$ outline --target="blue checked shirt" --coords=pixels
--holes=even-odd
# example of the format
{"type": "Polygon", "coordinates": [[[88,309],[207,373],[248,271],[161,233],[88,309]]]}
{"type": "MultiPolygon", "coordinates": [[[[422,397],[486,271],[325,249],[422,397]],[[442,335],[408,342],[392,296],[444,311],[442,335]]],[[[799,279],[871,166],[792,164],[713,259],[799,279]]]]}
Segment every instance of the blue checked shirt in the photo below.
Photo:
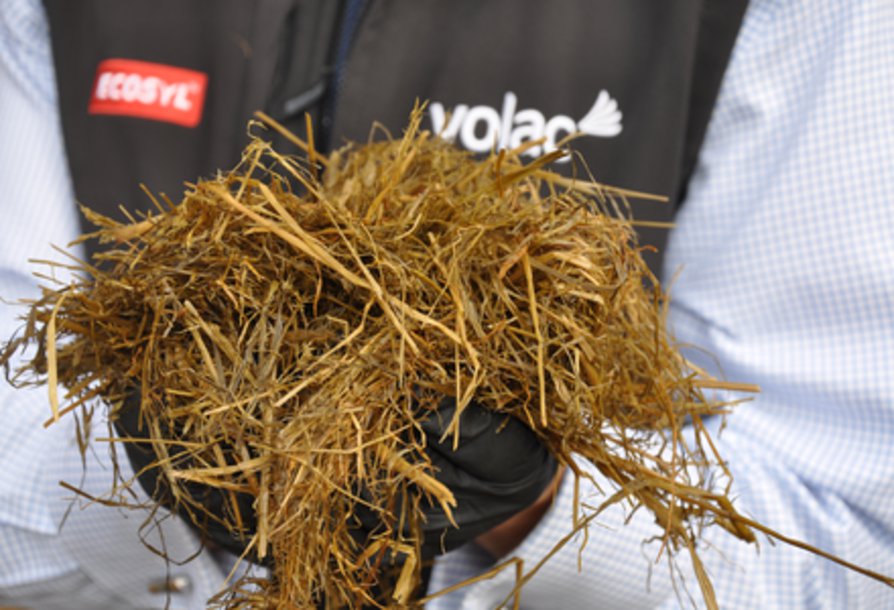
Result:
{"type": "MultiPolygon", "coordinates": [[[[671,322],[678,340],[703,348],[689,355],[699,364],[733,380],[759,384],[762,393],[731,416],[717,443],[736,479],[733,490],[739,510],[780,531],[879,572],[894,575],[894,153],[894,4],[892,0],[752,0],[667,255],[667,278],[673,276],[671,322]]],[[[81,470],[70,426],[40,427],[47,414],[45,393],[16,391],[0,388],[0,604],[31,601],[38,609],[161,607],[145,590],[144,555],[122,513],[98,506],[73,511],[59,529],[66,504],[56,480],[79,481],[81,470]]],[[[0,228],[0,297],[13,300],[34,290],[28,257],[60,258],[45,245],[66,243],[78,233],[59,129],[45,24],[37,0],[0,0],[0,196],[5,218],[0,228]]],[[[703,603],[684,552],[674,567],[649,539],[660,533],[644,510],[631,515],[610,510],[541,567],[522,591],[522,607],[532,609],[675,608],[703,603]]],[[[717,528],[706,531],[700,551],[723,609],[894,609],[894,589],[783,544],[745,545],[717,528]]],[[[530,571],[572,527],[573,477],[566,477],[553,508],[515,553],[530,571]]],[[[493,609],[509,594],[515,575],[509,571],[433,601],[429,608],[493,609]]],[[[438,560],[430,588],[436,590],[485,570],[492,561],[470,544],[438,560]]],[[[202,608],[204,596],[222,583],[222,574],[207,562],[190,568],[195,594],[176,598],[174,607],[202,608]]],[[[109,486],[101,448],[93,454],[87,482],[100,493],[109,486]]],[[[604,491],[582,481],[582,500],[597,507],[612,487],[593,472],[604,491]]],[[[11,334],[18,309],[3,305],[0,311],[0,338],[11,334]]]]}

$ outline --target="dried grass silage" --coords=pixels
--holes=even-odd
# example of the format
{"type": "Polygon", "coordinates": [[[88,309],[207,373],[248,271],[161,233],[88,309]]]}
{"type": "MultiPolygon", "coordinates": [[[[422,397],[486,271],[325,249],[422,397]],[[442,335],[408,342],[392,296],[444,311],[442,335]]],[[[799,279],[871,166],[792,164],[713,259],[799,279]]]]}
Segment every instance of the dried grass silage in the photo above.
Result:
{"type": "Polygon", "coordinates": [[[479,403],[527,422],[563,463],[573,468],[572,454],[585,457],[618,486],[605,503],[625,501],[650,510],[664,529],[669,549],[692,548],[700,526],[713,521],[741,538],[752,539],[750,528],[741,525],[723,491],[708,489],[707,465],[718,462],[709,442],[684,447],[680,431],[685,422],[702,434],[701,417],[726,410],[703,396],[702,387],[722,384],[691,369],[666,335],[663,321],[665,298],[642,261],[621,192],[582,181],[573,183],[548,171],[549,157],[523,167],[515,151],[477,160],[419,129],[417,113],[403,137],[350,146],[324,158],[310,150],[303,161],[285,157],[255,138],[238,168],[192,186],[181,203],[123,225],[97,216],[98,238],[111,246],[98,262],[80,265],[81,282],[48,288],[32,307],[24,333],[8,344],[3,359],[31,342],[44,347],[18,376],[18,383],[61,383],[68,392],[53,408],[57,418],[100,396],[115,405],[139,383],[147,432],[181,509],[206,519],[183,491],[190,482],[210,485],[233,495],[221,521],[235,532],[245,534],[237,492],[251,496],[259,521],[250,552],[273,561],[273,576],[258,588],[241,588],[222,603],[231,608],[311,608],[324,597],[329,607],[411,604],[419,574],[415,537],[402,534],[401,522],[416,519],[413,504],[427,499],[449,508],[453,497],[435,481],[413,430],[418,418],[445,394],[479,403]],[[361,486],[390,528],[366,547],[358,546],[348,531],[361,486]],[[409,557],[394,589],[373,599],[384,550],[397,550],[409,557]]]}

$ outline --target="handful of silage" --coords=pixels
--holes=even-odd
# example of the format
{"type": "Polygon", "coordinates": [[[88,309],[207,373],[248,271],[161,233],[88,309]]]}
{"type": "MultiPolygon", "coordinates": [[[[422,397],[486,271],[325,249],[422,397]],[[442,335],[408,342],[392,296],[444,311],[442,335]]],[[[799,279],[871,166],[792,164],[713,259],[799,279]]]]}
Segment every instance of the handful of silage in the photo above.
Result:
{"type": "Polygon", "coordinates": [[[80,283],[46,291],[32,306],[24,334],[6,345],[4,360],[16,349],[35,342],[44,347],[18,380],[66,386],[65,405],[52,400],[56,418],[99,396],[115,404],[138,383],[142,394],[141,416],[175,500],[202,519],[202,509],[183,489],[200,482],[232,496],[219,520],[238,535],[244,528],[236,493],[251,495],[259,522],[251,553],[272,560],[272,577],[257,589],[240,589],[224,603],[233,608],[335,607],[410,603],[420,578],[414,529],[415,506],[424,496],[450,510],[452,495],[436,481],[412,430],[420,415],[450,394],[464,405],[469,399],[527,422],[561,461],[574,469],[573,453],[587,458],[619,488],[607,501],[647,507],[664,529],[670,548],[689,547],[706,595],[711,595],[693,547],[698,527],[712,520],[741,538],[752,539],[723,493],[708,489],[706,467],[718,461],[709,444],[685,447],[679,431],[686,419],[704,439],[700,418],[724,408],[703,398],[699,388],[722,384],[692,371],[668,340],[663,327],[663,296],[639,255],[630,223],[618,209],[624,193],[589,183],[573,183],[545,169],[552,156],[522,167],[515,151],[477,160],[418,129],[418,114],[403,138],[349,147],[323,159],[310,148],[304,162],[282,156],[261,140],[253,140],[236,170],[194,185],[180,204],[124,226],[97,216],[98,239],[112,244],[95,267],[84,264],[80,283]],[[387,527],[364,546],[350,536],[351,517],[358,502],[374,507],[387,527]],[[395,585],[375,590],[387,549],[407,557],[395,585]]]}

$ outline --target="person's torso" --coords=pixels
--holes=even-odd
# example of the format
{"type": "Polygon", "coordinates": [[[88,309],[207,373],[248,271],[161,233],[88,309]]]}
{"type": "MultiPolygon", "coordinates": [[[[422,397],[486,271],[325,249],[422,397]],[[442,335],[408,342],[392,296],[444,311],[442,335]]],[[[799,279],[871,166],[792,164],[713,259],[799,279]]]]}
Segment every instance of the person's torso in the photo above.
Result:
{"type": "MultiPolygon", "coordinates": [[[[553,164],[557,170],[629,189],[678,200],[694,160],[745,2],[721,9],[707,0],[656,3],[649,0],[565,0],[549,3],[515,0],[402,2],[369,0],[347,46],[339,37],[340,3],[301,0],[227,1],[210,6],[206,1],[121,3],[97,0],[75,9],[62,0],[46,0],[51,22],[64,131],[77,196],[84,204],[115,216],[119,203],[130,209],[151,206],[139,184],[178,200],[185,182],[234,166],[246,141],[246,122],[261,108],[303,135],[305,110],[313,115],[318,135],[336,146],[348,140],[366,141],[375,122],[399,136],[416,101],[427,101],[423,126],[478,154],[541,139],[527,157],[552,150],[572,133],[579,134],[569,145],[578,158],[553,164]]],[[[661,222],[672,219],[673,204],[646,200],[632,203],[636,219],[661,222]]],[[[661,248],[668,230],[644,226],[639,241],[661,248]]]]}

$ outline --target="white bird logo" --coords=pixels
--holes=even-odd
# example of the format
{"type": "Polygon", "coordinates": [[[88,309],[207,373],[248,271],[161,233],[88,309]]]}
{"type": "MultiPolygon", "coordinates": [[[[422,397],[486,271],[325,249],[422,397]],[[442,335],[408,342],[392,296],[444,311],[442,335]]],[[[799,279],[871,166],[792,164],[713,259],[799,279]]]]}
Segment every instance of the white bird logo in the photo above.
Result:
{"type": "Polygon", "coordinates": [[[578,121],[578,129],[587,135],[603,137],[613,137],[619,134],[623,128],[621,121],[623,115],[618,109],[618,104],[604,88],[599,93],[593,106],[585,116],[578,121]]]}

